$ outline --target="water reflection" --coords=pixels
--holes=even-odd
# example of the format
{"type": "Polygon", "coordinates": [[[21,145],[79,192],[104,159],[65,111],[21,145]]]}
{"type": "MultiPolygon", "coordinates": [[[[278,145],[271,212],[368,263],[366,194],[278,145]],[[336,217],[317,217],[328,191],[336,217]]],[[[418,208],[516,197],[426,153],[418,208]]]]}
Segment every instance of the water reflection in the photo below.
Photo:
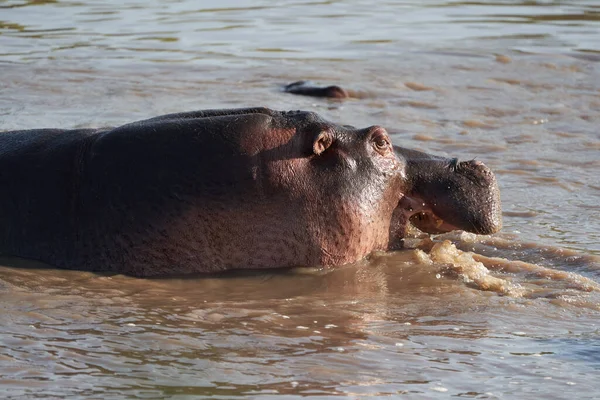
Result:
{"type": "Polygon", "coordinates": [[[144,280],[119,276],[107,277],[77,272],[36,269],[0,269],[3,285],[13,287],[2,318],[5,322],[0,353],[13,369],[1,365],[7,388],[21,388],[22,393],[35,393],[41,387],[34,382],[56,382],[43,384],[46,392],[79,395],[127,393],[131,395],[210,394],[222,396],[281,394],[326,395],[420,393],[432,398],[447,392],[506,391],[511,381],[532,383],[550,377],[549,387],[558,388],[571,378],[586,391],[589,385],[567,370],[577,359],[579,374],[595,368],[594,358],[580,359],[572,352],[587,345],[577,335],[588,331],[580,324],[585,308],[579,308],[577,317],[564,313],[558,330],[553,316],[566,306],[549,307],[543,303],[496,297],[468,289],[461,281],[437,276],[439,266],[415,265],[412,251],[389,255],[381,254],[363,264],[332,270],[302,270],[261,274],[236,274],[198,279],[144,280]],[[570,344],[536,339],[556,335],[571,330],[570,344]],[[529,321],[527,327],[515,327],[511,322],[515,313],[529,321]],[[490,376],[490,369],[504,372],[490,376]]]}

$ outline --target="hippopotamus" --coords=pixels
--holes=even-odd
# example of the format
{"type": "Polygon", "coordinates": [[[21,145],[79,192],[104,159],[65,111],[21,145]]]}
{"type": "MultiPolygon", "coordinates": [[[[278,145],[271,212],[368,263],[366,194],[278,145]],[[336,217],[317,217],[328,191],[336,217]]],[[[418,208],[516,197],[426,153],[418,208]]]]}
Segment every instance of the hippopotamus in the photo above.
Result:
{"type": "Polygon", "coordinates": [[[499,190],[493,173],[481,162],[443,158],[394,146],[384,127],[375,126],[359,129],[326,121],[316,113],[303,111],[277,111],[265,108],[240,109],[195,111],[161,116],[113,128],[91,129],[40,129],[0,133],[0,254],[42,261],[56,267],[146,277],[218,272],[227,270],[315,266],[336,266],[355,262],[378,250],[386,251],[400,248],[409,222],[429,234],[459,229],[482,234],[497,232],[501,226],[499,190]]]}
{"type": "Polygon", "coordinates": [[[283,92],[299,95],[339,99],[343,99],[351,97],[351,93],[338,85],[322,86],[318,86],[309,81],[300,80],[283,86],[283,92]]]}

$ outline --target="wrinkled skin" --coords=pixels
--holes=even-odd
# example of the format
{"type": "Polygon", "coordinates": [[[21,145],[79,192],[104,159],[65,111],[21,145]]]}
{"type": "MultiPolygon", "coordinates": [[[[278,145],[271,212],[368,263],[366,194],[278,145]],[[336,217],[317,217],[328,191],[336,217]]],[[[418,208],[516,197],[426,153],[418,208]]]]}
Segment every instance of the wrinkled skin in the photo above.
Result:
{"type": "Polygon", "coordinates": [[[229,269],[340,265],[357,261],[373,251],[399,247],[409,220],[428,233],[459,229],[488,234],[500,229],[499,194],[493,174],[479,162],[462,163],[392,146],[386,131],[378,126],[361,129],[333,124],[308,111],[280,112],[262,108],[225,110],[213,110],[167,115],[110,129],[36,130],[0,133],[0,252],[4,254],[38,260],[58,267],[143,276],[157,276],[215,272],[229,269]]]}

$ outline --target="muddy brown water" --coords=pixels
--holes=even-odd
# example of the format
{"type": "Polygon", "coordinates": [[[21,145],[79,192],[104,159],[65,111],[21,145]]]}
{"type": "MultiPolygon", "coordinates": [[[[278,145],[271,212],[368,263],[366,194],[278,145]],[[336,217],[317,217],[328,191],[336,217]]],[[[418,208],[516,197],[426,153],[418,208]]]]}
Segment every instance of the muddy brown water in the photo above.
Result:
{"type": "Polygon", "coordinates": [[[599,398],[600,359],[600,8],[596,1],[517,2],[388,1],[264,1],[44,1],[0,0],[0,129],[107,126],[182,110],[265,105],[273,108],[315,110],[333,121],[363,127],[379,123],[389,130],[396,144],[439,154],[482,160],[496,171],[502,191],[504,231],[491,237],[457,233],[426,239],[412,238],[406,251],[374,255],[360,263],[331,270],[303,269],[180,279],[142,279],[49,269],[30,261],[3,258],[0,269],[0,397],[4,398],[214,398],[381,397],[426,399],[455,397],[501,399],[526,398],[599,398]],[[340,102],[281,94],[279,86],[300,79],[345,86],[358,98],[340,102]]]}

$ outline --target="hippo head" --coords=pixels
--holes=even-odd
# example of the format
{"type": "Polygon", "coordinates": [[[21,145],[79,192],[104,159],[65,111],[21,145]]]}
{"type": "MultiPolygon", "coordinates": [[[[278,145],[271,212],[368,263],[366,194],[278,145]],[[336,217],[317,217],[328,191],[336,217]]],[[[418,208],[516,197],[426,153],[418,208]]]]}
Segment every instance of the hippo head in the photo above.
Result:
{"type": "MultiPolygon", "coordinates": [[[[346,255],[320,261],[321,264],[339,264],[356,258],[372,249],[400,249],[409,223],[427,233],[434,234],[458,230],[481,234],[491,234],[501,229],[501,211],[499,191],[494,174],[483,163],[474,160],[461,162],[395,146],[384,128],[377,126],[359,129],[347,125],[341,126],[324,120],[314,113],[300,112],[285,112],[288,127],[293,127],[295,148],[308,148],[308,158],[293,158],[306,165],[301,168],[294,167],[294,176],[310,179],[289,180],[290,163],[275,162],[269,175],[277,177],[277,192],[281,193],[281,182],[293,185],[283,191],[291,193],[302,193],[307,201],[305,209],[312,220],[310,237],[314,237],[327,254],[338,252],[346,255]]],[[[283,154],[279,148],[275,154],[283,154]]]]}
{"type": "Polygon", "coordinates": [[[408,221],[422,231],[433,234],[459,230],[480,234],[490,234],[499,231],[502,227],[500,194],[494,173],[481,162],[474,160],[459,162],[457,158],[449,159],[431,155],[417,151],[394,146],[395,153],[405,164],[405,184],[401,198],[393,216],[390,231],[390,248],[398,247],[405,232],[408,221]]]}
{"type": "Polygon", "coordinates": [[[310,81],[297,81],[287,85],[283,88],[284,92],[300,95],[329,98],[338,99],[344,99],[350,97],[349,93],[344,89],[336,85],[322,87],[313,85],[310,81]]]}
{"type": "MultiPolygon", "coordinates": [[[[377,126],[359,129],[347,125],[341,126],[324,120],[314,113],[288,112],[285,117],[294,129],[296,139],[306,144],[295,147],[308,149],[309,158],[303,158],[303,172],[294,176],[309,177],[310,185],[303,179],[290,181],[294,187],[285,189],[291,193],[304,193],[308,204],[305,208],[313,221],[311,235],[331,258],[319,260],[321,264],[339,264],[356,258],[372,249],[401,249],[409,223],[430,234],[461,230],[481,234],[491,234],[501,229],[501,211],[499,191],[494,174],[482,163],[474,160],[461,162],[395,146],[384,128],[377,126]],[[333,256],[337,252],[346,256],[333,256]]],[[[290,165],[277,163],[279,169],[268,174],[281,178],[289,175],[290,165]]]]}

